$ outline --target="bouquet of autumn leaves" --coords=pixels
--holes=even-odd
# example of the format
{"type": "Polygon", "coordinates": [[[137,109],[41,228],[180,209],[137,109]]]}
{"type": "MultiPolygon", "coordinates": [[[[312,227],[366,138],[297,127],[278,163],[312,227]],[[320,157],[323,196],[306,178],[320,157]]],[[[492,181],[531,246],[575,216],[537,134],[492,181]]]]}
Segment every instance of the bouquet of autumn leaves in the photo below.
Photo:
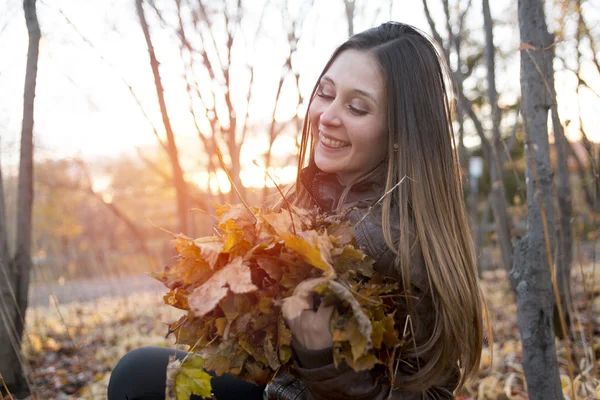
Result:
{"type": "Polygon", "coordinates": [[[277,211],[252,208],[242,205],[216,206],[216,235],[194,239],[181,235],[174,235],[174,245],[178,254],[176,262],[153,276],[165,284],[169,290],[164,296],[164,303],[188,312],[169,326],[169,334],[175,334],[177,344],[186,344],[194,355],[182,361],[172,359],[167,372],[167,398],[188,399],[191,393],[206,397],[211,397],[210,376],[202,370],[214,371],[217,375],[228,373],[250,382],[263,385],[285,370],[292,360],[292,335],[283,318],[294,319],[316,299],[335,305],[330,325],[333,338],[334,363],[338,365],[343,361],[356,371],[371,369],[378,363],[387,366],[392,374],[399,355],[398,347],[404,342],[394,322],[394,311],[400,295],[397,282],[379,276],[373,272],[373,261],[354,245],[353,227],[341,217],[328,217],[291,206],[277,211]]]}

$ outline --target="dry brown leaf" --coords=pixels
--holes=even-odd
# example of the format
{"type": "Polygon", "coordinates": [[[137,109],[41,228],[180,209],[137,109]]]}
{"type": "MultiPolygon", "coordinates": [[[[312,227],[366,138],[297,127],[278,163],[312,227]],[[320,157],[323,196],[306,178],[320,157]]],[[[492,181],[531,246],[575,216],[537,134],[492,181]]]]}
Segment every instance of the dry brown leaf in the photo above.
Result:
{"type": "Polygon", "coordinates": [[[222,269],[218,271],[208,280],[201,286],[195,289],[189,297],[189,305],[191,310],[195,316],[202,316],[213,310],[220,300],[226,296],[229,290],[235,293],[246,293],[258,289],[252,282],[250,268],[244,263],[242,258],[238,257],[222,269]]]}

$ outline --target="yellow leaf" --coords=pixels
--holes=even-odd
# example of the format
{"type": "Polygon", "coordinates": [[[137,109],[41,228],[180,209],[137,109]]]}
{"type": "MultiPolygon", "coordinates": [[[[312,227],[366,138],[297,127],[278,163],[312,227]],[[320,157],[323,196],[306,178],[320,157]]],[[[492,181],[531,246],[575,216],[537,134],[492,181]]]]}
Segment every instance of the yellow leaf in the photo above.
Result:
{"type": "Polygon", "coordinates": [[[373,327],[371,338],[373,346],[376,349],[380,349],[383,340],[384,330],[384,324],[380,321],[372,321],[372,329],[373,327]]]}
{"type": "Polygon", "coordinates": [[[383,344],[389,348],[393,348],[397,345],[401,345],[404,341],[399,338],[398,332],[395,329],[395,321],[393,315],[388,314],[383,321],[384,327],[383,340],[383,344]]]}
{"type": "Polygon", "coordinates": [[[281,363],[285,364],[291,359],[292,353],[291,345],[292,341],[292,335],[291,330],[286,327],[282,316],[280,315],[278,319],[277,341],[278,349],[279,359],[281,363]]]}
{"type": "Polygon", "coordinates": [[[217,329],[217,334],[222,337],[223,337],[225,329],[228,323],[227,318],[223,317],[222,317],[215,319],[215,326],[217,329]]]}
{"type": "Polygon", "coordinates": [[[225,239],[223,248],[221,252],[228,253],[240,242],[244,235],[241,229],[236,225],[234,221],[228,219],[221,227],[225,232],[225,239]]]}
{"type": "Polygon", "coordinates": [[[335,324],[336,326],[332,333],[334,341],[340,342],[345,341],[349,342],[352,354],[353,361],[357,361],[365,352],[368,340],[361,334],[358,323],[354,317],[351,317],[345,325],[340,328],[340,324],[335,324]]]}
{"type": "Polygon", "coordinates": [[[204,360],[200,357],[196,355],[190,355],[182,361],[174,358],[176,357],[171,357],[167,366],[167,380],[166,399],[173,399],[173,388],[176,395],[176,400],[188,400],[192,394],[205,398],[211,398],[211,376],[202,369],[204,365],[204,360]]]}
{"type": "Polygon", "coordinates": [[[175,385],[177,394],[177,400],[188,400],[192,394],[205,398],[211,398],[211,376],[202,369],[204,362],[202,358],[198,356],[189,356],[182,364],[180,374],[177,376],[175,385]]]}
{"type": "Polygon", "coordinates": [[[382,364],[382,362],[373,354],[368,353],[360,357],[351,364],[352,368],[356,371],[360,371],[369,370],[373,368],[377,364],[382,364]]]}
{"type": "Polygon", "coordinates": [[[286,247],[294,251],[303,257],[306,262],[315,267],[324,271],[326,276],[330,276],[334,275],[334,271],[330,261],[330,253],[332,245],[330,240],[326,237],[321,236],[315,231],[304,231],[294,235],[289,232],[284,233],[281,237],[284,241],[286,247]]]}
{"type": "Polygon", "coordinates": [[[242,348],[257,361],[258,361],[265,365],[269,364],[266,358],[264,353],[264,349],[260,346],[252,342],[252,338],[247,335],[243,335],[239,337],[239,343],[242,348]]]}
{"type": "Polygon", "coordinates": [[[38,353],[42,350],[42,341],[40,335],[30,334],[28,335],[27,336],[28,340],[32,347],[33,352],[38,353]]]}

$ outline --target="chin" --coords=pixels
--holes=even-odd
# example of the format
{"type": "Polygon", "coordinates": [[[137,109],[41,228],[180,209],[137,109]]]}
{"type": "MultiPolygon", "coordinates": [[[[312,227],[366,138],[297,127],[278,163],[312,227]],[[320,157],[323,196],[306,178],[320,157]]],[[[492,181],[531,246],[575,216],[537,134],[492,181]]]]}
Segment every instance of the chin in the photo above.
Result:
{"type": "Polygon", "coordinates": [[[317,167],[322,171],[326,173],[334,174],[337,173],[342,172],[342,168],[340,168],[340,166],[335,163],[330,162],[329,160],[325,160],[321,159],[322,158],[317,155],[315,155],[315,159],[314,160],[317,167]]]}

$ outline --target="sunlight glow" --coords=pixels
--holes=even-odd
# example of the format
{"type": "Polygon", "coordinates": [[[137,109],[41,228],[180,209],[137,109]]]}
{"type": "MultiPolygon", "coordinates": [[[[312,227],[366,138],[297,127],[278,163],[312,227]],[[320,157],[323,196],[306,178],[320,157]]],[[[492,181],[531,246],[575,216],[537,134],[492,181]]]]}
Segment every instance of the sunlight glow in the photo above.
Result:
{"type": "MultiPolygon", "coordinates": [[[[263,171],[254,165],[254,168],[245,169],[241,171],[240,178],[245,188],[263,188],[265,185],[265,177],[263,171]]],[[[272,167],[268,169],[269,173],[271,176],[279,186],[284,186],[294,182],[296,178],[297,170],[295,166],[285,166],[287,167],[274,168],[272,167]]],[[[271,188],[276,186],[268,177],[266,180],[266,186],[271,188]]]]}
{"type": "Polygon", "coordinates": [[[92,179],[92,190],[97,193],[106,191],[110,186],[112,183],[112,177],[108,175],[100,175],[102,176],[94,177],[92,179]]]}

